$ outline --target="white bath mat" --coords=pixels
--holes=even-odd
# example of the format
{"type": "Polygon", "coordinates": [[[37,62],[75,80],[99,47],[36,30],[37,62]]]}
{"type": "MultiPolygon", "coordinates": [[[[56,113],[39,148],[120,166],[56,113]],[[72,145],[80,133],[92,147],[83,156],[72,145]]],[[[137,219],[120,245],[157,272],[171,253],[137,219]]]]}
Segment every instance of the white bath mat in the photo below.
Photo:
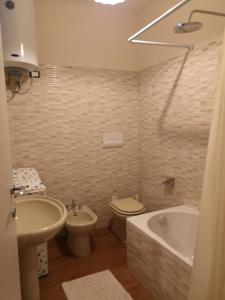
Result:
{"type": "Polygon", "coordinates": [[[125,290],[109,270],[105,271],[101,272],[90,275],[68,282],[62,283],[63,288],[68,300],[127,300],[133,300],[129,293],[125,290]]]}

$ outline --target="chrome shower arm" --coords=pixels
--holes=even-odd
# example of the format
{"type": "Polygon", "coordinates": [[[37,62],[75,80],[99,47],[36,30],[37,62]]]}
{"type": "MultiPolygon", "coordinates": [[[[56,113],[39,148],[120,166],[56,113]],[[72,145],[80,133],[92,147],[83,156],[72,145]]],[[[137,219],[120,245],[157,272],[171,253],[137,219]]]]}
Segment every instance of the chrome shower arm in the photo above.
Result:
{"type": "Polygon", "coordinates": [[[185,5],[192,0],[183,0],[178,3],[165,12],[160,16],[148,24],[140,30],[131,36],[129,37],[128,42],[130,42],[138,44],[142,44],[159,46],[172,47],[181,48],[185,48],[189,50],[191,50],[193,49],[193,45],[186,45],[171,43],[160,42],[154,41],[147,41],[136,39],[137,37],[160,22],[167,17],[177,10],[185,5]]]}
{"type": "Polygon", "coordinates": [[[190,15],[189,18],[188,23],[190,23],[192,18],[194,14],[198,13],[203,14],[207,14],[216,16],[225,17],[225,13],[216,12],[212,11],[197,9],[195,10],[193,10],[190,15]]]}

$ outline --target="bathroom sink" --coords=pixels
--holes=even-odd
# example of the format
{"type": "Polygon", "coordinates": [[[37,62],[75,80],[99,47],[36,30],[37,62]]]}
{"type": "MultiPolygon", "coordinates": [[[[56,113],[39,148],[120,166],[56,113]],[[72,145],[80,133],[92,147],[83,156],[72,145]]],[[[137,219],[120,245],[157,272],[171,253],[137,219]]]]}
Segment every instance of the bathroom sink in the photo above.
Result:
{"type": "Polygon", "coordinates": [[[67,214],[66,208],[64,206],[61,202],[55,199],[47,197],[34,197],[21,197],[16,200],[16,210],[17,218],[16,216],[17,234],[19,246],[23,246],[36,245],[40,244],[54,237],[62,228],[66,220],[67,214]]]}
{"type": "Polygon", "coordinates": [[[25,300],[40,300],[39,285],[37,274],[37,255],[36,246],[54,237],[64,226],[67,216],[67,211],[64,205],[59,201],[53,198],[38,196],[27,197],[18,197],[16,201],[16,222],[19,251],[20,276],[22,299],[25,300]]]}

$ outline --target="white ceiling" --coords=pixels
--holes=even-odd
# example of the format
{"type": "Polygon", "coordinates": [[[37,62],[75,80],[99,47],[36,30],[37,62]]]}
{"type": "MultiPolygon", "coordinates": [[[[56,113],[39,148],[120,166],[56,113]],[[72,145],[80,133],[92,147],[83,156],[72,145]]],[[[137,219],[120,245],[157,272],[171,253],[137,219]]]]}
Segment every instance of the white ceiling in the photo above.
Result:
{"type": "Polygon", "coordinates": [[[97,4],[94,0],[74,0],[76,3],[84,5],[100,6],[109,7],[123,10],[135,13],[139,13],[139,12],[143,11],[144,8],[151,3],[155,2],[153,1],[155,0],[127,0],[123,3],[115,5],[111,7],[110,5],[97,4]]]}

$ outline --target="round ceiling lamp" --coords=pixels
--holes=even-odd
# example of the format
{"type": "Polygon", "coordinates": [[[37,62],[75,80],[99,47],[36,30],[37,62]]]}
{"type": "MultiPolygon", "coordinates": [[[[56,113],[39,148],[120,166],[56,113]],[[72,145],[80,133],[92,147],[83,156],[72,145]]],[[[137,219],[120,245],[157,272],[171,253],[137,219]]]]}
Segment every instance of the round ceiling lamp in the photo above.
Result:
{"type": "Polygon", "coordinates": [[[114,5],[125,2],[127,0],[93,0],[97,3],[105,4],[114,5]]]}

